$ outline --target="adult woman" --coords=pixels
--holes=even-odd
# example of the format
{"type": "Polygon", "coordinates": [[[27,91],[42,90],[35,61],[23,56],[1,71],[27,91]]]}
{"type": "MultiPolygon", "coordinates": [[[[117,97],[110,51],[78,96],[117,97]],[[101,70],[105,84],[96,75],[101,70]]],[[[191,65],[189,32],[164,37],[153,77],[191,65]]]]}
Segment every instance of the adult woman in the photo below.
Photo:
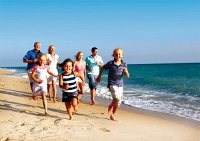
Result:
{"type": "MultiPolygon", "coordinates": [[[[58,61],[59,57],[56,53],[55,55],[55,47],[54,45],[50,45],[48,49],[47,60],[48,65],[49,63],[49,67],[50,69],[53,73],[58,75],[57,65],[59,61],[59,59],[58,61]]],[[[48,82],[47,86],[49,98],[50,101],[52,99],[50,89],[50,88],[52,84],[53,96],[53,101],[56,102],[56,96],[57,90],[56,85],[57,77],[52,76],[48,76],[48,82]]]]}
{"type": "MultiPolygon", "coordinates": [[[[84,60],[83,59],[83,52],[79,51],[80,52],[77,52],[76,56],[76,60],[74,64],[74,71],[78,72],[84,79],[85,81],[86,74],[86,64],[84,60]]],[[[78,80],[78,85],[79,89],[78,94],[78,102],[80,102],[82,94],[84,93],[85,87],[85,82],[83,84],[83,81],[81,79],[77,78],[78,80]]]]}

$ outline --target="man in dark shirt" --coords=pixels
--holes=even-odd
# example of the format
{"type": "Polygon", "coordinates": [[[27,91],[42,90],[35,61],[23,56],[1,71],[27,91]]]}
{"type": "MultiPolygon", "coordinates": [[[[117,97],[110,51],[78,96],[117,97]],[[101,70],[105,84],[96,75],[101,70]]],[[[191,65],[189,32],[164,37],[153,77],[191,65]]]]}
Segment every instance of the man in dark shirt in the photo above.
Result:
{"type": "Polygon", "coordinates": [[[35,42],[34,45],[34,49],[28,51],[24,57],[23,58],[23,62],[26,63],[27,63],[27,68],[26,68],[28,75],[30,83],[31,89],[32,91],[33,89],[32,90],[33,82],[33,81],[31,77],[32,73],[32,69],[35,64],[36,62],[37,64],[38,59],[37,59],[39,54],[41,54],[40,48],[41,46],[40,42],[35,42]]]}

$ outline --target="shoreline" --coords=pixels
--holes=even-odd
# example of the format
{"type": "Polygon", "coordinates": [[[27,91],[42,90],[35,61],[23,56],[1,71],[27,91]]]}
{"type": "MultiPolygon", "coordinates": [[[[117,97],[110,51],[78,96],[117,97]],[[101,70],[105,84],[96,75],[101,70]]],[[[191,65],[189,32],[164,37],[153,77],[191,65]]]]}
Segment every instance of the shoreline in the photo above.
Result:
{"type": "MultiPolygon", "coordinates": [[[[123,140],[130,141],[134,140],[139,141],[198,141],[200,137],[199,133],[200,131],[199,127],[193,126],[191,121],[188,123],[181,118],[177,119],[173,117],[168,118],[167,116],[157,113],[134,109],[133,111],[127,107],[122,106],[117,113],[117,122],[109,120],[107,112],[107,106],[101,103],[102,100],[97,97],[98,104],[91,106],[83,98],[83,102],[79,104],[79,111],[74,115],[75,119],[71,121],[68,118],[64,104],[61,102],[54,103],[48,100],[48,106],[49,116],[44,116],[44,112],[41,99],[36,100],[32,100],[30,90],[29,83],[27,78],[14,78],[7,75],[1,75],[0,82],[0,129],[5,129],[0,132],[0,140],[51,140],[86,141],[92,141],[95,139],[97,141],[108,141],[112,140],[119,141],[123,140]]],[[[91,96],[88,93],[83,96],[87,99],[91,96]]],[[[106,105],[110,101],[104,101],[106,105]]]]}
{"type": "MultiPolygon", "coordinates": [[[[165,120],[170,120],[174,122],[179,122],[179,123],[188,125],[193,127],[198,128],[200,129],[200,121],[194,120],[195,119],[190,119],[185,117],[177,116],[179,115],[174,115],[169,113],[165,113],[161,112],[148,110],[135,107],[127,105],[122,103],[119,109],[121,110],[125,110],[126,111],[135,113],[140,114],[146,115],[154,117],[161,118],[165,120]]],[[[112,100],[106,99],[99,97],[96,96],[96,100],[98,104],[106,107],[107,108],[111,101],[112,100]]],[[[84,95],[82,99],[83,99],[83,103],[87,103],[87,105],[90,101],[90,94],[88,93],[86,94],[84,94],[84,95]]]]}
{"type": "MultiPolygon", "coordinates": [[[[161,112],[149,110],[136,107],[124,104],[125,103],[122,103],[119,109],[140,114],[144,114],[150,116],[161,118],[167,120],[171,120],[175,122],[179,122],[185,124],[186,124],[193,127],[198,128],[200,129],[200,121],[199,121],[192,119],[184,117],[181,117],[181,116],[168,113],[161,112]]],[[[106,99],[101,97],[96,96],[96,101],[98,104],[99,105],[103,106],[107,108],[111,101],[110,99],[106,99]]],[[[13,77],[21,79],[20,77],[11,76],[16,72],[9,71],[5,69],[0,69],[0,75],[9,76],[12,78],[13,77]]],[[[89,104],[90,100],[90,96],[89,92],[85,92],[85,93],[82,97],[82,103],[87,104],[89,104]]],[[[59,94],[59,86],[57,86],[58,92],[59,94]]],[[[61,95],[60,95],[59,99],[63,98],[61,96],[61,95]]],[[[27,79],[28,81],[28,78],[22,78],[22,79],[27,79]]],[[[60,94],[63,93],[60,90],[60,94]]],[[[61,103],[61,100],[60,101],[61,103]]]]}
{"type": "MultiPolygon", "coordinates": [[[[170,118],[171,117],[183,118],[185,120],[191,120],[195,125],[198,124],[199,121],[200,123],[199,114],[200,116],[199,111],[196,107],[197,111],[196,111],[190,108],[186,109],[188,108],[185,106],[182,107],[182,106],[176,108],[176,106],[170,105],[166,105],[166,110],[165,107],[161,106],[154,107],[153,109],[144,106],[147,104],[149,104],[150,103],[145,103],[145,99],[144,98],[143,105],[138,105],[142,107],[138,107],[133,105],[122,104],[122,107],[126,107],[124,108],[127,109],[131,111],[137,111],[141,113],[143,113],[145,110],[145,113],[150,113],[150,115],[156,114],[160,115],[161,114],[166,116],[170,118]],[[172,106],[172,108],[168,108],[171,106],[172,106]]],[[[22,76],[17,74],[14,70],[10,70],[5,68],[0,68],[2,70],[7,73],[11,74],[10,77],[27,78],[25,73],[24,72],[20,74],[24,74],[22,76]]],[[[100,103],[105,106],[107,106],[110,101],[106,98],[102,98],[102,97],[101,93],[99,92],[96,97],[100,99],[100,103]]],[[[198,105],[196,101],[196,104],[192,102],[187,103],[187,104],[195,106],[197,104],[197,108],[198,107],[199,103],[198,105]]],[[[100,90],[101,90],[101,88],[107,91],[108,92],[107,88],[100,85],[101,87],[96,88],[100,90]]],[[[108,97],[109,94],[107,93],[102,95],[104,96],[103,97],[108,97]]],[[[61,91],[57,94],[61,97],[62,93],[61,91]]],[[[85,93],[89,93],[89,89],[88,87],[85,93]]],[[[57,81],[57,84],[58,90],[60,89],[57,81]]],[[[124,102],[129,102],[126,98],[124,102]]],[[[177,101],[173,101],[172,99],[172,103],[177,101]]],[[[139,102],[140,104],[140,100],[135,102],[139,102]]],[[[158,96],[160,95],[158,91],[158,96]]],[[[154,101],[156,102],[160,102],[160,101],[154,101]]],[[[187,99],[190,101],[190,98],[187,99]]],[[[196,99],[197,101],[200,99],[196,99]]],[[[162,101],[161,101],[161,105],[162,105],[162,101]]],[[[178,102],[178,104],[182,104],[180,103],[178,102]]],[[[87,98],[86,101],[88,101],[87,98]]],[[[90,99],[89,97],[88,99],[90,99]]],[[[195,100],[193,101],[195,102],[195,100]]],[[[126,90],[125,91],[126,93],[126,90]]],[[[145,95],[144,96],[145,98],[145,95]]],[[[137,96],[136,97],[137,99],[137,96]]],[[[165,98],[164,99],[165,101],[165,98]]]]}

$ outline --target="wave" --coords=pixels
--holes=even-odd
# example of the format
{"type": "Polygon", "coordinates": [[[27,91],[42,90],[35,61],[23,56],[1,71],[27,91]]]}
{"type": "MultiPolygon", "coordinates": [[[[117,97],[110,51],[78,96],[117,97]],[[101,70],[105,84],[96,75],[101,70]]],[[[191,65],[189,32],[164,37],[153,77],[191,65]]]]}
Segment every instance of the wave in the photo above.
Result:
{"type": "MultiPolygon", "coordinates": [[[[176,91],[172,91],[158,87],[155,88],[155,85],[151,85],[151,84],[152,83],[148,82],[149,85],[144,85],[141,83],[132,82],[137,80],[138,79],[133,79],[129,81],[125,81],[124,89],[123,104],[129,105],[130,106],[148,110],[160,112],[167,113],[187,118],[195,120],[200,121],[200,99],[199,94],[192,95],[189,93],[184,93],[183,95],[183,92],[178,90],[176,91]]],[[[111,95],[107,87],[106,88],[107,80],[107,76],[105,73],[102,77],[102,79],[101,83],[99,83],[96,93],[97,96],[106,99],[112,99],[111,95]]],[[[13,76],[17,77],[28,78],[25,68],[21,67],[22,68],[2,68],[14,72],[13,76]]],[[[86,84],[86,92],[90,92],[90,90],[87,83],[86,84]]]]}

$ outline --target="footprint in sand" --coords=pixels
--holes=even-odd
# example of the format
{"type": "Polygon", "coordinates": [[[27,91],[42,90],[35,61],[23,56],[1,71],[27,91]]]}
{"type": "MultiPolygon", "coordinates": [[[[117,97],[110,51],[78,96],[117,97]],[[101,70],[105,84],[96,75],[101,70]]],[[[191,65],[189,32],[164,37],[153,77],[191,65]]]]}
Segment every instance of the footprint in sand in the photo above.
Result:
{"type": "Polygon", "coordinates": [[[59,122],[63,119],[57,119],[54,121],[54,125],[58,126],[59,122]]]}
{"type": "Polygon", "coordinates": [[[100,128],[101,131],[106,132],[112,132],[108,129],[104,128],[100,128]]]}
{"type": "Polygon", "coordinates": [[[30,132],[33,133],[40,133],[43,129],[36,127],[34,127],[30,129],[30,132]]]}

